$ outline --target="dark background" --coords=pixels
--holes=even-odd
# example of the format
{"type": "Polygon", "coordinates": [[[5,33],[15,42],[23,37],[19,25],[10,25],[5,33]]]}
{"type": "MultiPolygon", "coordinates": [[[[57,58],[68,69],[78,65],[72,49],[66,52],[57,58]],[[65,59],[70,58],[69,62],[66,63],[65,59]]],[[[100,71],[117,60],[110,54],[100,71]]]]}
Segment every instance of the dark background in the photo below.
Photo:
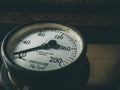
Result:
{"type": "Polygon", "coordinates": [[[40,21],[55,21],[72,25],[73,26],[80,31],[80,32],[84,37],[86,41],[88,44],[88,50],[87,55],[90,63],[91,69],[90,80],[89,78],[88,85],[88,90],[102,90],[100,89],[109,90],[119,90],[119,82],[120,72],[119,74],[120,69],[119,64],[120,66],[119,60],[120,62],[120,1],[118,0],[0,0],[0,43],[8,32],[15,27],[29,22],[40,21]]]}

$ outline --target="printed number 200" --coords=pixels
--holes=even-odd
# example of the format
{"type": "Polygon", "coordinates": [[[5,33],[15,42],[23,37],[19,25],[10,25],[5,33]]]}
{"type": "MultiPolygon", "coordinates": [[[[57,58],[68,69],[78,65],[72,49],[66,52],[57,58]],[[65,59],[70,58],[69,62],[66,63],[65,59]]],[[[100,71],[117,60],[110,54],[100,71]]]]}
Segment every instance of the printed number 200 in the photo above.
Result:
{"type": "Polygon", "coordinates": [[[62,63],[62,58],[50,57],[50,61],[48,62],[55,63],[62,63]]]}

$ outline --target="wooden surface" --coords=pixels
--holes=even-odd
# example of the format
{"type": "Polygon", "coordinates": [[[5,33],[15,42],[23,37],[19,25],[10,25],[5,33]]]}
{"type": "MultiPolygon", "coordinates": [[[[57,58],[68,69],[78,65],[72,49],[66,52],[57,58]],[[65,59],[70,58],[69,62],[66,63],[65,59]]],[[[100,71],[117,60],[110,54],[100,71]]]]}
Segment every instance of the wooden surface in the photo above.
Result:
{"type": "Polygon", "coordinates": [[[105,86],[114,85],[113,83],[115,83],[117,79],[118,78],[119,78],[118,75],[120,75],[120,49],[120,45],[103,45],[97,44],[99,45],[94,44],[90,44],[89,46],[88,44],[88,48],[87,55],[89,59],[91,70],[91,72],[89,80],[88,85],[105,86]]]}
{"type": "Polygon", "coordinates": [[[32,11],[30,12],[17,12],[19,11],[14,12],[4,11],[5,12],[0,12],[0,23],[18,24],[22,24],[35,21],[55,21],[62,22],[75,26],[82,26],[80,25],[89,26],[94,26],[92,25],[97,26],[119,26],[120,24],[120,15],[118,14],[113,14],[115,13],[109,14],[110,13],[106,14],[101,14],[85,13],[60,13],[44,12],[46,13],[32,11]]]}

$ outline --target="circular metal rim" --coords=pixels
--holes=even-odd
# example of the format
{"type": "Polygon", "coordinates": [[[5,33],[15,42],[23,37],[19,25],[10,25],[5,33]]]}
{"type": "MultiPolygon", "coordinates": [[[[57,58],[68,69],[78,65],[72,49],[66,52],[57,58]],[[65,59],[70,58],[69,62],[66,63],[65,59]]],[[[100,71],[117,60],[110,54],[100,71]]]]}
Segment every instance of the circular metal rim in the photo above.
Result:
{"type": "Polygon", "coordinates": [[[8,65],[11,66],[16,69],[24,71],[35,72],[49,72],[53,71],[51,72],[55,71],[59,71],[65,69],[67,67],[69,67],[73,64],[78,61],[81,61],[77,59],[80,59],[84,54],[86,57],[85,53],[86,55],[87,47],[85,41],[83,37],[79,31],[75,28],[74,27],[67,24],[53,21],[35,21],[37,22],[33,22],[21,25],[15,28],[8,33],[3,40],[1,47],[1,51],[2,57],[6,67],[9,69],[8,65]],[[83,42],[83,49],[81,55],[76,59],[78,60],[76,60],[72,63],[71,64],[59,69],[44,71],[29,70],[27,69],[17,65],[18,64],[13,63],[12,60],[8,60],[10,59],[9,56],[8,57],[5,51],[6,51],[6,44],[8,40],[9,36],[11,36],[11,34],[12,34],[18,30],[26,26],[33,25],[31,24],[36,24],[37,23],[52,23],[59,24],[63,26],[69,27],[70,28],[76,32],[80,35],[83,42]]]}

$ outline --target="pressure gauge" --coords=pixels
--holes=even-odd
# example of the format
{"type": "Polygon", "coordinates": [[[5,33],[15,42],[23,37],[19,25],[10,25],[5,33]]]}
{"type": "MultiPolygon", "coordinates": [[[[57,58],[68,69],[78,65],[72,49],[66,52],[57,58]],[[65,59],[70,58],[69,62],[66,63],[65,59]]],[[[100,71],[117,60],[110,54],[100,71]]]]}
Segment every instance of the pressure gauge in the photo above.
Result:
{"type": "Polygon", "coordinates": [[[54,22],[34,22],[36,23],[31,23],[23,25],[9,32],[3,41],[2,46],[2,55],[5,66],[7,69],[12,79],[15,83],[22,83],[32,86],[30,85],[36,86],[40,86],[42,89],[48,86],[51,86],[52,84],[56,86],[55,88],[52,87],[51,89],[57,89],[57,85],[63,88],[71,88],[71,84],[72,86],[73,84],[73,88],[77,85],[85,84],[87,82],[89,74],[89,64],[86,55],[86,46],[85,42],[81,33],[74,28],[68,25],[54,22]],[[77,81],[77,83],[74,87],[74,85],[77,81]]]}

